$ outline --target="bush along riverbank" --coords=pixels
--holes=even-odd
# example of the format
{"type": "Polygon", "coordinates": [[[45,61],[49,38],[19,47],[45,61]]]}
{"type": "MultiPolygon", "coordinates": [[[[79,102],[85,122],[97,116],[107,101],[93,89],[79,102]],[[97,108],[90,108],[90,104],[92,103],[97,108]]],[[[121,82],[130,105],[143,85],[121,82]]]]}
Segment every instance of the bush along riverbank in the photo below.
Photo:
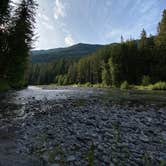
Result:
{"type": "Polygon", "coordinates": [[[113,89],[130,90],[152,90],[165,91],[166,89],[166,82],[162,82],[162,81],[152,84],[149,83],[145,85],[145,84],[142,83],[142,85],[131,85],[126,81],[124,81],[120,86],[120,87],[113,86],[109,86],[104,84],[92,84],[88,82],[89,83],[82,84],[78,84],[62,85],[57,84],[43,85],[35,85],[45,89],[57,89],[59,87],[76,87],[80,88],[78,87],[87,88],[99,88],[103,89],[102,88],[110,90],[108,89],[113,89]]]}

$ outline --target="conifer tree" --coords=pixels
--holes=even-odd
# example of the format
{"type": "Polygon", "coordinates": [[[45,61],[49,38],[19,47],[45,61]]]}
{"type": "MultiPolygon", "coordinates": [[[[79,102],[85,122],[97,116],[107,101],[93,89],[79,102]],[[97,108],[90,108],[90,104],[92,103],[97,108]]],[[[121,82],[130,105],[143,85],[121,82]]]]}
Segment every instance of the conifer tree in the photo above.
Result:
{"type": "Polygon", "coordinates": [[[26,81],[26,73],[28,65],[29,54],[32,47],[33,40],[34,34],[34,26],[35,20],[34,16],[35,16],[36,3],[32,0],[22,0],[15,12],[15,13],[10,31],[9,43],[10,47],[10,69],[8,74],[9,74],[11,85],[13,87],[21,87],[25,85],[26,81]]]}
{"type": "Polygon", "coordinates": [[[6,62],[8,58],[7,59],[8,53],[8,44],[7,40],[8,36],[8,26],[7,26],[9,21],[10,15],[10,8],[9,4],[10,0],[1,0],[0,9],[0,81],[6,79],[7,79],[6,76],[6,62]]]}
{"type": "Polygon", "coordinates": [[[166,48],[166,8],[163,13],[163,16],[161,22],[159,24],[158,31],[158,35],[156,41],[156,45],[161,48],[166,48]]]}
{"type": "Polygon", "coordinates": [[[143,48],[147,47],[147,34],[144,28],[141,33],[140,47],[141,49],[145,49],[143,48]]]}

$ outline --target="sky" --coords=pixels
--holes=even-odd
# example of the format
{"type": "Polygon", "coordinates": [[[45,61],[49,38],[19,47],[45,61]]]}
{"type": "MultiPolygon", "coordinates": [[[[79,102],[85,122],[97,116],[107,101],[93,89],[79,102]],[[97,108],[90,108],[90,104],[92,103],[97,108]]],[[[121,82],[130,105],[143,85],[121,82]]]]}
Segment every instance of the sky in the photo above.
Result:
{"type": "MultiPolygon", "coordinates": [[[[121,42],[119,41],[122,34],[125,40],[131,38],[138,39],[143,28],[146,30],[148,35],[150,34],[155,35],[157,31],[157,27],[158,23],[161,19],[164,8],[166,8],[166,0],[36,0],[39,4],[37,12],[36,21],[36,28],[35,32],[37,37],[37,40],[35,44],[35,49],[46,49],[71,46],[78,43],[101,44],[107,44],[117,42],[121,42]]],[[[13,0],[16,1],[21,1],[19,0],[13,0]]]]}

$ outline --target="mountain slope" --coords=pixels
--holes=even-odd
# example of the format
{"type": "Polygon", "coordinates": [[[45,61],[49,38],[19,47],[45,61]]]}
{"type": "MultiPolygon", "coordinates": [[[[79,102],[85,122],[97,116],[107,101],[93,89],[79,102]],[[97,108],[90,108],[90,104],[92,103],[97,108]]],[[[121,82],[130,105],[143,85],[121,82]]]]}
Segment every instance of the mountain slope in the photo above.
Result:
{"type": "Polygon", "coordinates": [[[71,58],[78,59],[84,56],[86,56],[95,52],[99,49],[103,47],[105,45],[99,45],[85,44],[79,43],[79,44],[71,46],[72,47],[63,48],[59,48],[47,50],[32,51],[31,54],[31,59],[32,63],[46,63],[50,62],[64,58],[67,59],[71,58]]]}

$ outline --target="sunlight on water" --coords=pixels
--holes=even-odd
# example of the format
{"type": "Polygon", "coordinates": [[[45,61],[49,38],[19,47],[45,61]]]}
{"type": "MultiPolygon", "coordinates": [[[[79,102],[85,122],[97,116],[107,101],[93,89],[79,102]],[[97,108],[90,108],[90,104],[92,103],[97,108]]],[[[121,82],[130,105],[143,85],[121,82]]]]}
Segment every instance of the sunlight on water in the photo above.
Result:
{"type": "Polygon", "coordinates": [[[28,88],[26,89],[33,90],[42,90],[42,88],[35,86],[28,86],[28,88]]]}

